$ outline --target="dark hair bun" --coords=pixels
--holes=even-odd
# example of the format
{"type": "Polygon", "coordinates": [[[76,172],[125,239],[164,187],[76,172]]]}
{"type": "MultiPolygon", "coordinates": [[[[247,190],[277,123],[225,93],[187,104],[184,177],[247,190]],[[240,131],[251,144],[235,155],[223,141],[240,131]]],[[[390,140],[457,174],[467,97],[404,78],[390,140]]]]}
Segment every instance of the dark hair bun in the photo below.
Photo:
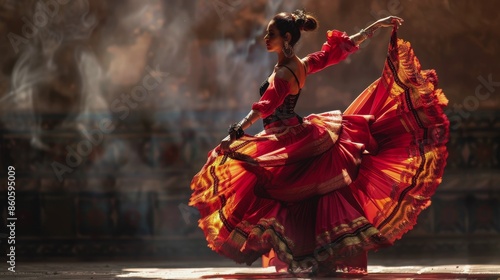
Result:
{"type": "Polygon", "coordinates": [[[309,14],[308,14],[303,10],[297,10],[292,13],[293,17],[294,16],[296,24],[298,25],[300,30],[303,31],[311,31],[315,30],[318,26],[318,22],[314,17],[309,14]]]}

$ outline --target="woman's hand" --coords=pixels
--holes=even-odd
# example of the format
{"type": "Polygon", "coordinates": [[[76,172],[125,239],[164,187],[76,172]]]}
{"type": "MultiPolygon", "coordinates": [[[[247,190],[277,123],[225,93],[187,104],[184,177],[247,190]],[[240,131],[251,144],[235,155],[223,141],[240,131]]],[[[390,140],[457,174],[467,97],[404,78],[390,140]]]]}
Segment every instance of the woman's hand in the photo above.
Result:
{"type": "Polygon", "coordinates": [[[231,140],[229,135],[222,140],[220,144],[220,148],[223,153],[226,153],[230,151],[230,145],[232,142],[232,140],[231,140]]]}
{"type": "Polygon", "coordinates": [[[360,45],[361,43],[367,39],[372,37],[375,31],[381,27],[391,27],[395,26],[398,27],[403,23],[403,19],[395,16],[388,16],[390,17],[383,18],[378,20],[367,27],[363,29],[359,30],[361,31],[356,34],[349,37],[356,45],[360,45]]]}
{"type": "Polygon", "coordinates": [[[404,21],[403,19],[395,16],[388,16],[388,17],[380,19],[375,23],[380,27],[392,27],[394,26],[399,27],[404,21]]]}

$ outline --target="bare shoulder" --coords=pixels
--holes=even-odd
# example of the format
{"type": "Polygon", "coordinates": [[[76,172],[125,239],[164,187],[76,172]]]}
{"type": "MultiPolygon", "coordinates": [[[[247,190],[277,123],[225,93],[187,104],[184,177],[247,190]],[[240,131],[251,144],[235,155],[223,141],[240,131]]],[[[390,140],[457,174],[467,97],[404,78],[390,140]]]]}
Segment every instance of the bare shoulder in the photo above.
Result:
{"type": "Polygon", "coordinates": [[[305,70],[306,69],[304,62],[298,58],[285,65],[280,66],[275,69],[275,77],[279,78],[286,81],[290,83],[292,92],[298,92],[304,85],[307,74],[305,70]]]}
{"type": "Polygon", "coordinates": [[[292,72],[285,67],[282,66],[277,68],[275,74],[275,78],[278,78],[290,82],[294,79],[293,76],[292,72]]]}
{"type": "Polygon", "coordinates": [[[306,72],[305,73],[306,75],[310,73],[308,73],[309,71],[309,67],[308,62],[309,56],[308,56],[301,58],[300,61],[306,72]]]}

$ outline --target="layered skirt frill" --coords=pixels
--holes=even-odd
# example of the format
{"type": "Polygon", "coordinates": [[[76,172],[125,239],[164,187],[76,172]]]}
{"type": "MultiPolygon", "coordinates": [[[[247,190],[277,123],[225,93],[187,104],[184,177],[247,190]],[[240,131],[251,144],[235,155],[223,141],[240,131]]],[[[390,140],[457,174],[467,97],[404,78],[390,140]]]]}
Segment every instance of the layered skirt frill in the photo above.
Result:
{"type": "Polygon", "coordinates": [[[335,111],[309,115],[300,123],[275,123],[255,136],[246,135],[231,144],[231,151],[224,153],[217,147],[209,153],[208,160],[199,173],[194,176],[191,185],[193,192],[189,203],[200,211],[199,224],[211,249],[239,263],[252,263],[271,250],[291,269],[324,268],[332,270],[366,269],[366,252],[390,245],[415,225],[419,213],[430,205],[430,200],[441,180],[447,157],[446,145],[450,125],[442,109],[448,102],[437,85],[437,76],[433,70],[423,70],[409,43],[397,38],[393,31],[382,76],[365,89],[345,112],[335,111]]]}

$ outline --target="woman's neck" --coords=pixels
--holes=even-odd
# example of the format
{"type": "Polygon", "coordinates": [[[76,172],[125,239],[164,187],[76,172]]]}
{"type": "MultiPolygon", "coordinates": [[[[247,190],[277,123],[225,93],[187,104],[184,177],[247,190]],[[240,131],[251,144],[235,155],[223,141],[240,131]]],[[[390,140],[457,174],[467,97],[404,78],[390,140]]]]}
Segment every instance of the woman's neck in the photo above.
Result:
{"type": "Polygon", "coordinates": [[[295,56],[295,55],[291,57],[286,57],[282,51],[278,53],[278,60],[277,65],[284,65],[293,60],[294,60],[295,56]]]}

